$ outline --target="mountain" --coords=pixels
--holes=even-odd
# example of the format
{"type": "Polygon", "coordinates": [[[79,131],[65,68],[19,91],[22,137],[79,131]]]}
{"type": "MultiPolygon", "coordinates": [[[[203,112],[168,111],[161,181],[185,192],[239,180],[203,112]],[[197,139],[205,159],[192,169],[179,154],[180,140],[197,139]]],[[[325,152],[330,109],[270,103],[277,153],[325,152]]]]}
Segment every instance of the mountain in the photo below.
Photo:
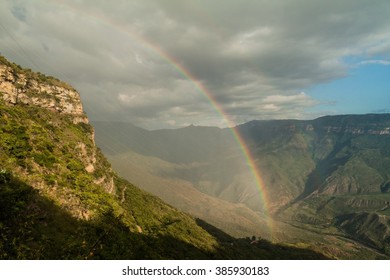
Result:
{"type": "Polygon", "coordinates": [[[264,230],[265,221],[272,220],[274,228],[272,233],[256,230],[257,234],[284,242],[303,243],[321,247],[323,251],[331,251],[329,244],[339,244],[340,251],[333,254],[337,258],[371,258],[376,254],[366,253],[372,249],[380,256],[390,255],[390,221],[389,217],[390,191],[390,114],[328,116],[306,121],[290,120],[252,121],[236,127],[253,157],[255,164],[261,175],[267,195],[268,217],[263,202],[259,199],[258,188],[254,182],[239,146],[229,129],[190,126],[182,129],[148,131],[123,123],[95,122],[97,142],[119,173],[172,204],[194,214],[236,236],[244,235],[253,230],[247,221],[264,230]],[[179,195],[198,205],[206,194],[214,211],[180,204],[179,195]],[[170,187],[159,186],[145,179],[152,177],[170,182],[170,187]],[[229,215],[235,207],[244,207],[247,213],[229,215]],[[136,172],[130,163],[133,159],[140,163],[136,172]],[[217,211],[227,213],[222,219],[217,211]],[[223,201],[229,204],[221,205],[216,201],[223,201]],[[323,236],[320,242],[317,234],[323,236]],[[113,134],[116,141],[111,141],[113,134]],[[146,175],[137,177],[141,173],[146,175]]]}
{"type": "Polygon", "coordinates": [[[22,68],[0,56],[0,259],[238,259],[290,259],[322,259],[326,256],[307,249],[272,243],[258,238],[234,238],[201,220],[191,217],[117,176],[94,142],[94,130],[83,110],[79,95],[75,89],[57,79],[22,68]]]}

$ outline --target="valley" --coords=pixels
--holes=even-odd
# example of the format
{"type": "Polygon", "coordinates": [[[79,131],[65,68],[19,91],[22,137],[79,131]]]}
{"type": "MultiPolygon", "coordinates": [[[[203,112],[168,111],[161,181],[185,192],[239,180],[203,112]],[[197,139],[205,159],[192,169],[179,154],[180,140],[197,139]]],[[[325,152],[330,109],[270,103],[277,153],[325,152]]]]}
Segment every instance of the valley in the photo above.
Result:
{"type": "Polygon", "coordinates": [[[325,117],[310,121],[289,120],[271,121],[253,121],[237,127],[251,153],[262,176],[267,194],[268,209],[264,209],[264,203],[237,144],[228,129],[190,126],[182,129],[149,131],[124,123],[96,122],[96,141],[120,175],[135,182],[144,189],[158,196],[178,208],[213,224],[236,236],[257,235],[280,242],[311,244],[306,246],[320,246],[325,252],[337,238],[340,250],[332,256],[343,258],[381,258],[389,253],[389,205],[388,182],[390,174],[389,140],[390,114],[374,115],[353,115],[325,117]],[[111,135],[116,135],[114,142],[111,135]]]}

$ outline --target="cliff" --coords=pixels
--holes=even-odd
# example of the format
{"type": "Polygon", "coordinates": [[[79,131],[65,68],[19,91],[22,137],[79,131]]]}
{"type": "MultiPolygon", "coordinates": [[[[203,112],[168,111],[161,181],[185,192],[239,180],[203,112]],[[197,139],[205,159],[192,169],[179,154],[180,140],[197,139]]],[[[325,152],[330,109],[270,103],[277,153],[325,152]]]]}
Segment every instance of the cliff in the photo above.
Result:
{"type": "Polygon", "coordinates": [[[71,115],[75,124],[82,122],[88,124],[88,119],[84,113],[79,94],[75,89],[53,77],[49,77],[42,74],[33,72],[28,69],[24,69],[0,57],[0,80],[1,98],[6,102],[14,105],[18,104],[33,105],[63,114],[71,115]]]}

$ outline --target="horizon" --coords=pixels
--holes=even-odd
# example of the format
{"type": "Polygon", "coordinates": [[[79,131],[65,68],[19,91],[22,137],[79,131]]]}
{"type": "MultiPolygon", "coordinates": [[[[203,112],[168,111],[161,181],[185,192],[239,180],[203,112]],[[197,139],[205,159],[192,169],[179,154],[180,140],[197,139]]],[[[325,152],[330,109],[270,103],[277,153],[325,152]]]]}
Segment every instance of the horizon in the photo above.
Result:
{"type": "Polygon", "coordinates": [[[89,1],[0,1],[0,51],[7,59],[33,70],[57,77],[69,83],[79,91],[86,112],[91,120],[125,121],[149,130],[186,127],[192,124],[198,126],[232,127],[254,120],[276,120],[287,119],[308,120],[328,115],[390,113],[390,85],[387,80],[390,75],[390,20],[388,16],[390,5],[389,1],[378,1],[374,6],[370,1],[334,3],[313,0],[310,5],[300,0],[272,3],[246,2],[245,6],[235,1],[197,1],[151,1],[139,3],[135,1],[120,1],[114,5],[89,1]]]}
{"type": "MultiPolygon", "coordinates": [[[[246,122],[238,124],[235,127],[240,127],[238,126],[244,125],[251,122],[258,122],[281,121],[308,121],[308,122],[323,118],[330,117],[335,117],[360,116],[383,115],[390,115],[390,113],[372,113],[350,114],[343,114],[327,115],[319,116],[315,118],[311,119],[295,119],[291,118],[281,119],[256,119],[250,120],[246,122]]],[[[225,129],[233,129],[234,127],[222,127],[210,125],[202,125],[190,124],[185,126],[179,127],[158,128],[152,129],[145,128],[141,126],[136,125],[130,121],[112,120],[90,120],[91,123],[114,123],[129,124],[138,128],[149,131],[168,130],[174,130],[187,128],[192,127],[199,127],[225,129]]]]}

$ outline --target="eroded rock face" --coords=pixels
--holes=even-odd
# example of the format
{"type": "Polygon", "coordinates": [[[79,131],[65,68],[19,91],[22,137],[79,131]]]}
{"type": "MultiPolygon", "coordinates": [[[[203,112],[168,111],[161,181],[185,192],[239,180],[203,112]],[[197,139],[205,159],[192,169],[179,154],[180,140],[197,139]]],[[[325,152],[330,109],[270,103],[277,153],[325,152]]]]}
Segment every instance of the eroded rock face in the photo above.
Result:
{"type": "Polygon", "coordinates": [[[6,65],[0,65],[0,97],[5,101],[11,104],[20,104],[33,105],[59,112],[58,113],[72,115],[74,123],[88,123],[88,119],[84,113],[79,93],[65,84],[63,84],[64,86],[57,85],[48,78],[47,82],[43,81],[38,81],[24,73],[17,73],[13,68],[6,65]]]}

